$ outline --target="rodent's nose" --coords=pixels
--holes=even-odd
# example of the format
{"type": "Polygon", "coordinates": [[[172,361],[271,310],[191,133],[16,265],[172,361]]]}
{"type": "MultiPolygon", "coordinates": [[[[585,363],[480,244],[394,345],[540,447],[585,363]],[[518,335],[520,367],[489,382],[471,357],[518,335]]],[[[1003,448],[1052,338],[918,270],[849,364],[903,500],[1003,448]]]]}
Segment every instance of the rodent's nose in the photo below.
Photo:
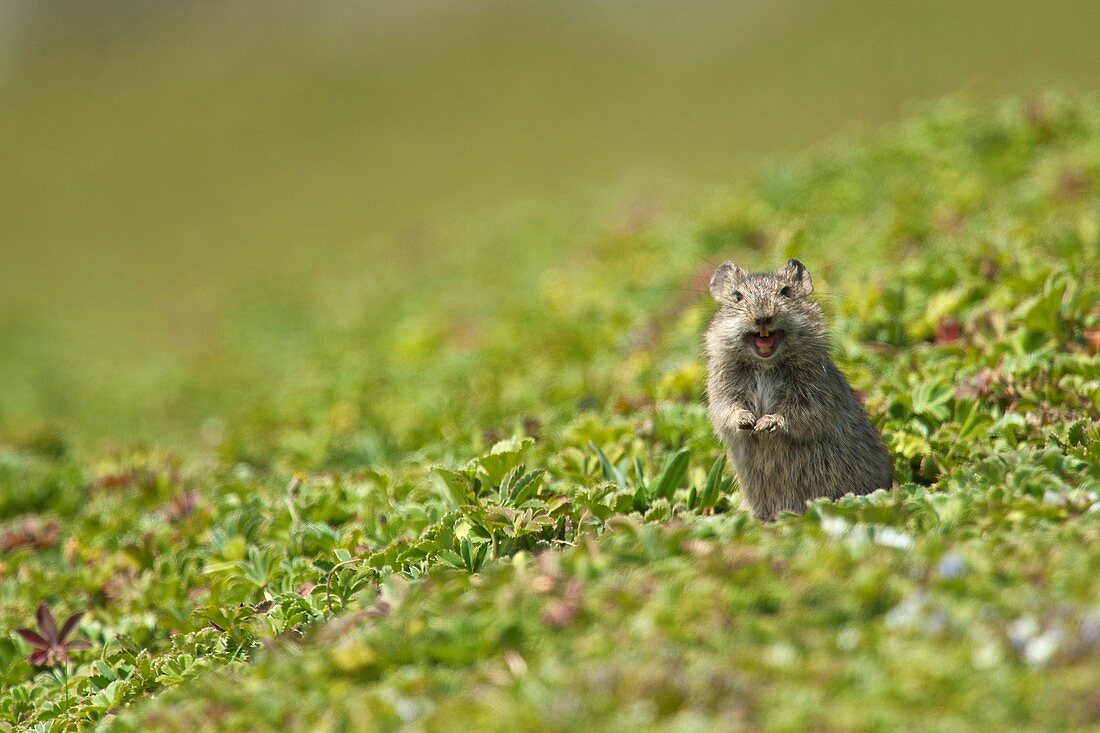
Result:
{"type": "Polygon", "coordinates": [[[758,327],[765,327],[770,325],[773,317],[770,315],[762,315],[754,318],[755,325],[758,327]]]}

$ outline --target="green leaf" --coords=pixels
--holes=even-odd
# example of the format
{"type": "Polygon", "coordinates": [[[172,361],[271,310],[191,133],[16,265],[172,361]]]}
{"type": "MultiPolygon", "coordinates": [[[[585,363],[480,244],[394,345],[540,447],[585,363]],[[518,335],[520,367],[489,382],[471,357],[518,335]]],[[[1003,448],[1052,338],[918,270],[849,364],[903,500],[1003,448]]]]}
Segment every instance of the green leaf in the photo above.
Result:
{"type": "Polygon", "coordinates": [[[489,544],[485,543],[474,544],[470,539],[464,539],[459,545],[459,551],[458,555],[464,568],[472,573],[478,572],[485,562],[488,552],[489,544]]]}
{"type": "Polygon", "coordinates": [[[651,496],[655,498],[663,498],[671,500],[676,490],[681,485],[689,467],[690,455],[689,449],[683,448],[675,454],[667,459],[663,469],[652,489],[651,496]]]}
{"type": "Polygon", "coordinates": [[[633,461],[635,476],[638,485],[644,489],[646,488],[645,472],[641,462],[638,456],[635,456],[633,461]]]}
{"type": "Polygon", "coordinates": [[[717,503],[720,494],[726,481],[723,477],[723,472],[726,462],[726,456],[723,454],[715,461],[707,475],[702,494],[699,501],[699,508],[704,509],[713,508],[717,503]]]}
{"type": "Polygon", "coordinates": [[[438,552],[436,556],[443,564],[456,569],[465,569],[466,567],[465,563],[462,557],[453,551],[449,550],[443,550],[438,552]]]}
{"type": "Polygon", "coordinates": [[[510,489],[507,499],[512,506],[520,506],[535,494],[540,486],[545,475],[545,470],[540,468],[528,473],[524,473],[517,478],[513,483],[510,489]]]}
{"type": "Polygon", "coordinates": [[[950,413],[947,405],[953,397],[954,386],[946,381],[924,381],[916,385],[911,391],[913,411],[917,414],[935,418],[936,420],[943,421],[949,419],[950,413]]]}
{"type": "Polygon", "coordinates": [[[959,423],[958,440],[970,440],[984,438],[992,421],[978,401],[961,400],[956,403],[955,414],[955,421],[959,423]]]}
{"type": "Polygon", "coordinates": [[[535,443],[531,438],[511,439],[500,441],[493,445],[489,453],[476,459],[488,478],[490,485],[498,487],[508,472],[524,463],[527,451],[535,443]]]}
{"type": "Polygon", "coordinates": [[[589,441],[589,447],[596,453],[602,468],[604,478],[615,483],[622,488],[627,488],[629,485],[621,470],[614,466],[603,451],[593,441],[589,441]]]}
{"type": "Polygon", "coordinates": [[[1061,332],[1060,307],[1067,290],[1068,284],[1062,277],[1052,275],[1044,284],[1043,292],[1038,295],[1025,299],[1017,308],[1014,314],[1024,326],[1030,330],[1041,333],[1049,337],[1060,338],[1061,332]]]}
{"type": "Polygon", "coordinates": [[[433,472],[442,479],[447,496],[456,507],[464,506],[476,503],[475,484],[472,476],[464,472],[458,472],[439,466],[431,468],[433,472]]]}

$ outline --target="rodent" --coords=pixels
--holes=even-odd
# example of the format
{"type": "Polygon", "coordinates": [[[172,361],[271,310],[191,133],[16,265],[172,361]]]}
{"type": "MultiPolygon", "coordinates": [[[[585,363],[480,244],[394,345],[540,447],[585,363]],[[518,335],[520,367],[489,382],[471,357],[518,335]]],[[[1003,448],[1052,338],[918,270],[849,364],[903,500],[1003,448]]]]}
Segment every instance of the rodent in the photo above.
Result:
{"type": "Polygon", "coordinates": [[[830,358],[827,326],[821,308],[810,298],[814,288],[807,267],[793,258],[775,273],[748,273],[728,260],[717,268],[710,281],[710,292],[720,306],[706,330],[708,412],[714,429],[728,450],[745,504],[757,518],[771,522],[781,512],[805,513],[808,500],[864,494],[891,487],[893,480],[892,460],[885,444],[844,376],[830,358]]]}

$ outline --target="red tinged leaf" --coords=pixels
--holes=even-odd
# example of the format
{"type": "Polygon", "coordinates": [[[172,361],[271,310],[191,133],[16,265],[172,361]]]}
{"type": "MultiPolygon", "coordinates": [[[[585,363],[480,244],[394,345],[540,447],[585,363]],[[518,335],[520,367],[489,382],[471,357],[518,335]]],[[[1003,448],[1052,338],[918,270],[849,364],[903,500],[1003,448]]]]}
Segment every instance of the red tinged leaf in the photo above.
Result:
{"type": "Polygon", "coordinates": [[[541,438],[542,430],[542,423],[537,417],[529,416],[525,416],[522,421],[523,428],[526,434],[533,439],[538,440],[541,438]]]}
{"type": "Polygon", "coordinates": [[[390,615],[391,609],[390,605],[384,601],[379,601],[371,608],[365,612],[365,618],[383,618],[390,615]]]}
{"type": "Polygon", "coordinates": [[[1094,355],[1100,353],[1100,327],[1085,329],[1082,334],[1084,338],[1086,346],[1086,350],[1089,354],[1094,355]]]}
{"type": "Polygon", "coordinates": [[[49,642],[41,636],[32,630],[27,628],[17,629],[16,633],[33,646],[44,650],[50,646],[49,642]]]}
{"type": "Polygon", "coordinates": [[[76,627],[84,615],[83,611],[71,615],[66,619],[61,628],[59,635],[59,641],[64,641],[65,639],[76,627]]]}
{"type": "Polygon", "coordinates": [[[137,486],[141,483],[142,477],[135,471],[126,471],[102,476],[95,480],[94,487],[100,490],[111,490],[126,489],[137,486]]]}
{"type": "Polygon", "coordinates": [[[573,578],[567,583],[561,599],[551,602],[543,611],[541,618],[544,624],[557,627],[563,627],[571,625],[581,609],[581,583],[573,578]]]}
{"type": "Polygon", "coordinates": [[[1048,105],[1041,99],[1037,97],[1029,97],[1025,103],[1025,115],[1027,120],[1030,125],[1042,133],[1049,134],[1053,128],[1053,121],[1051,112],[1048,105]]]}
{"type": "MultiPolygon", "coordinates": [[[[172,525],[193,514],[198,505],[199,498],[197,493],[192,491],[184,491],[174,496],[163,509],[166,520],[172,525]]],[[[293,494],[302,482],[297,476],[293,478],[287,492],[293,494]]]]}
{"type": "Polygon", "coordinates": [[[455,322],[451,325],[448,335],[450,344],[458,348],[474,348],[478,347],[483,339],[482,328],[477,322],[468,319],[455,322]]]}
{"type": "Polygon", "coordinates": [[[55,619],[53,615],[45,601],[41,601],[36,610],[36,619],[39,629],[47,640],[52,644],[58,642],[58,631],[55,619]]]}
{"type": "Polygon", "coordinates": [[[57,627],[56,620],[45,601],[41,601],[36,609],[36,620],[39,628],[37,632],[26,628],[16,630],[21,637],[36,648],[27,659],[32,665],[52,667],[70,663],[69,652],[91,648],[90,642],[85,639],[65,640],[76,629],[85,612],[76,612],[67,617],[59,631],[57,627]]]}
{"type": "Polygon", "coordinates": [[[1089,190],[1091,182],[1089,177],[1085,171],[1078,169],[1065,170],[1058,181],[1054,190],[1054,196],[1061,201],[1071,201],[1080,197],[1089,190]]]}
{"type": "Polygon", "coordinates": [[[990,391],[991,387],[997,378],[997,374],[993,369],[987,368],[983,368],[976,373],[973,377],[959,385],[956,389],[954,395],[958,399],[977,399],[981,397],[985,397],[990,391]]]}
{"type": "Polygon", "coordinates": [[[961,325],[957,320],[941,317],[936,327],[934,340],[936,344],[945,344],[954,342],[960,338],[962,330],[961,325]]]}
{"type": "Polygon", "coordinates": [[[55,519],[45,519],[35,516],[29,516],[0,532],[0,553],[27,547],[38,549],[47,549],[57,545],[60,534],[60,523],[55,519]]]}

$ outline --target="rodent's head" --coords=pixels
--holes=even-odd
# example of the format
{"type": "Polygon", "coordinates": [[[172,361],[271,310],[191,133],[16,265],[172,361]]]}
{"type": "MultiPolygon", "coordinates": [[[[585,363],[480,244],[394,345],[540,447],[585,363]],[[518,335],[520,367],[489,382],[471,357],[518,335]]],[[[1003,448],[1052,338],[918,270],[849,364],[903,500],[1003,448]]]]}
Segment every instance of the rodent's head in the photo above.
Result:
{"type": "Polygon", "coordinates": [[[747,273],[729,260],[719,266],[710,280],[710,292],[720,306],[708,329],[707,346],[711,355],[769,364],[827,346],[827,337],[823,315],[818,305],[809,298],[814,289],[810,275],[803,263],[793,258],[785,266],[773,273],[747,273]]]}

